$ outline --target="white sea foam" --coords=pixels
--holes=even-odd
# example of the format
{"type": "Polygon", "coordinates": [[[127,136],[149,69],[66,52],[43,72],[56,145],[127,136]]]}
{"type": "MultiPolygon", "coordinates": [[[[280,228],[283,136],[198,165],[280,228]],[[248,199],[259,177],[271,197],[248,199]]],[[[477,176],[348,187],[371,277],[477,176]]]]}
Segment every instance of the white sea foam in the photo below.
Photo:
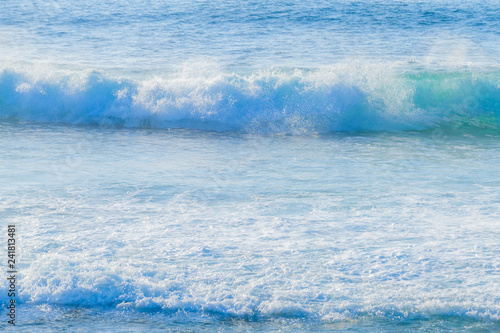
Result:
{"type": "Polygon", "coordinates": [[[127,310],[132,317],[145,311],[185,323],[232,319],[256,322],[279,320],[325,324],[369,320],[407,323],[452,320],[499,324],[497,273],[500,266],[497,242],[498,193],[495,179],[478,171],[488,167],[492,175],[498,172],[496,137],[434,136],[430,133],[358,135],[313,137],[245,135],[181,131],[145,131],[41,125],[20,126],[10,123],[2,125],[1,143],[15,142],[4,150],[1,209],[3,221],[19,225],[20,257],[20,307],[35,307],[30,317],[46,316],[35,308],[49,305],[55,312],[96,308],[102,313],[127,310]],[[69,164],[66,156],[72,146],[75,150],[69,164]],[[35,192],[31,184],[38,184],[35,192]]]}
{"type": "Polygon", "coordinates": [[[26,121],[89,125],[159,128],[181,128],[241,132],[303,134],[350,131],[384,131],[417,130],[440,127],[454,128],[465,126],[493,129],[498,129],[499,73],[463,72],[421,72],[410,74],[398,73],[393,66],[371,66],[351,65],[329,67],[313,70],[270,69],[241,74],[210,68],[189,67],[166,76],[140,80],[113,78],[99,71],[73,72],[3,69],[0,75],[0,114],[2,118],[26,121]]]}

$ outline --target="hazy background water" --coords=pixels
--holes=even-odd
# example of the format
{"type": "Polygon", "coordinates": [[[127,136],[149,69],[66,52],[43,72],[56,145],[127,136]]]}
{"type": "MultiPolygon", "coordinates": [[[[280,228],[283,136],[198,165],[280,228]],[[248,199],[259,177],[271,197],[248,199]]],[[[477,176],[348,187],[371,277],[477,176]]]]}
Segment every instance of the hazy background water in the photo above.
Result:
{"type": "Polygon", "coordinates": [[[425,65],[436,63],[443,65],[472,62],[499,64],[499,51],[500,15],[497,1],[300,1],[256,1],[244,3],[237,1],[83,1],[76,3],[69,1],[7,1],[2,2],[0,17],[0,56],[3,62],[42,62],[74,68],[98,67],[128,72],[149,70],[154,73],[163,72],[186,61],[215,62],[229,68],[257,68],[273,66],[315,67],[353,59],[375,61],[420,61],[425,65]]]}

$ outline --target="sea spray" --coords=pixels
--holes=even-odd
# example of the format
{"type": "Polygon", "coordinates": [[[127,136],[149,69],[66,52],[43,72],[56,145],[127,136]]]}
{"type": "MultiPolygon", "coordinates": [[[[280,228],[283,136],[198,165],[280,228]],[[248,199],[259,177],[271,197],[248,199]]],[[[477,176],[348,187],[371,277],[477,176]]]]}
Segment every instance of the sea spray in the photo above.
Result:
{"type": "Polygon", "coordinates": [[[441,127],[453,129],[465,126],[481,129],[498,129],[500,124],[500,72],[422,72],[400,73],[389,67],[332,66],[315,69],[272,69],[241,73],[218,70],[203,73],[183,70],[162,76],[143,79],[113,77],[101,71],[69,72],[56,71],[46,76],[17,69],[3,69],[0,75],[0,118],[19,121],[143,128],[182,128],[215,131],[233,131],[253,133],[307,134],[355,131],[387,131],[420,130],[441,127]]]}

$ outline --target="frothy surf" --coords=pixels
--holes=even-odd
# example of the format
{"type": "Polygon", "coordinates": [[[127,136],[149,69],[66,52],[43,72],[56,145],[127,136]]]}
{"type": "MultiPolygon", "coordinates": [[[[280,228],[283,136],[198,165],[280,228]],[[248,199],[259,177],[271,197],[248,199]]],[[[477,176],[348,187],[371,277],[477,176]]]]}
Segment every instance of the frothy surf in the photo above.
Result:
{"type": "Polygon", "coordinates": [[[354,131],[390,131],[421,130],[439,127],[454,129],[465,126],[481,129],[498,129],[500,125],[500,73],[475,71],[415,72],[400,73],[388,67],[362,66],[334,66],[315,69],[272,69],[241,73],[237,73],[216,69],[185,69],[172,73],[144,79],[117,78],[100,71],[68,72],[44,70],[22,70],[18,68],[4,68],[0,73],[0,118],[20,121],[139,128],[180,128],[215,131],[235,131],[249,133],[269,133],[302,134],[354,131]]]}
{"type": "MultiPolygon", "coordinates": [[[[295,283],[292,290],[279,288],[271,295],[259,278],[252,279],[249,283],[242,283],[237,276],[234,286],[225,281],[210,282],[211,278],[203,278],[203,274],[187,281],[174,278],[164,269],[149,273],[128,265],[112,264],[106,268],[94,263],[74,265],[73,260],[56,255],[54,259],[45,261],[43,265],[35,264],[25,271],[23,278],[23,291],[19,300],[22,306],[30,306],[34,312],[37,306],[49,306],[56,309],[75,306],[83,308],[99,308],[106,311],[134,311],[156,313],[169,316],[189,313],[192,318],[212,317],[218,320],[231,318],[254,321],[262,321],[279,318],[286,319],[299,319],[310,322],[331,323],[347,320],[358,320],[364,318],[374,318],[392,320],[431,320],[438,317],[500,322],[500,309],[494,301],[486,296],[482,298],[480,304],[459,293],[454,300],[441,297],[439,291],[423,292],[420,286],[412,286],[390,291],[390,296],[379,292],[388,287],[385,282],[380,283],[367,283],[363,291],[339,282],[336,288],[345,292],[341,297],[323,293],[312,283],[306,289],[295,283]],[[352,294],[346,293],[352,287],[352,294]]],[[[286,284],[286,281],[273,281],[273,275],[267,277],[268,283],[277,282],[286,284]]]]}

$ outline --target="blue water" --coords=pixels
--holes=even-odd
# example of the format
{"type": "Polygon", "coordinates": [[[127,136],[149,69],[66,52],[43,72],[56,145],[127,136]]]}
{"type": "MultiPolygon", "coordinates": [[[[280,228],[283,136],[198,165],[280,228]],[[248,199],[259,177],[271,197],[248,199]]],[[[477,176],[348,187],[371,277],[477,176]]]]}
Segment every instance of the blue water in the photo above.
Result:
{"type": "MultiPolygon", "coordinates": [[[[0,2],[0,218],[3,230],[10,224],[18,226],[18,263],[17,332],[94,331],[270,332],[275,331],[432,332],[492,332],[500,330],[500,6],[498,1],[343,1],[261,2],[199,1],[166,3],[159,1],[4,1],[0,2]]],[[[0,278],[1,327],[6,329],[7,280],[0,278]]]]}

